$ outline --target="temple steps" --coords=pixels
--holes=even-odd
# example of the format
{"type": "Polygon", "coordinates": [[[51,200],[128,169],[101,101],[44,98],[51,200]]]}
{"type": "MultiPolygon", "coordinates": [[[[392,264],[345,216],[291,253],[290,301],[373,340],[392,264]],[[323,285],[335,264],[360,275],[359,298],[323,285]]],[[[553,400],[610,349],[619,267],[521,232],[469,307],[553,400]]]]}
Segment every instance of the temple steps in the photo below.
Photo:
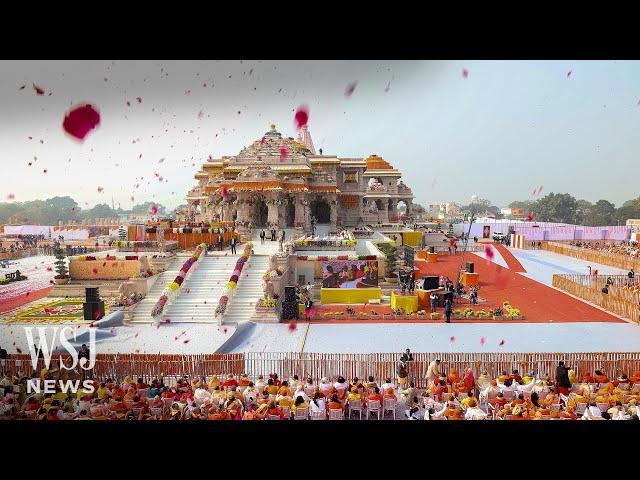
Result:
{"type": "Polygon", "coordinates": [[[254,317],[255,311],[255,306],[258,300],[263,297],[263,276],[269,265],[270,257],[266,255],[252,255],[249,259],[248,264],[244,268],[238,283],[237,289],[228,306],[223,321],[232,323],[246,321],[254,317]]]}

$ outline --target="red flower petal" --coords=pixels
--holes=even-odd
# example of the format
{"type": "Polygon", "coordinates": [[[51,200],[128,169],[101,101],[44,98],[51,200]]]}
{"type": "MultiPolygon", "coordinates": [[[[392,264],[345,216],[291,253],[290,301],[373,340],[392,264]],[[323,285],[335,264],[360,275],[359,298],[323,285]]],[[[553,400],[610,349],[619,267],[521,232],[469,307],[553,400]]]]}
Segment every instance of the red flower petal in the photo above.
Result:
{"type": "Polygon", "coordinates": [[[289,332],[292,332],[296,330],[297,328],[297,324],[295,320],[291,320],[288,325],[288,328],[289,332]]]}
{"type": "Polygon", "coordinates": [[[130,101],[127,101],[126,104],[127,106],[131,106],[131,105],[130,101]]]}
{"type": "Polygon", "coordinates": [[[21,354],[22,352],[22,350],[18,347],[16,347],[16,350],[18,354],[21,354]]]}
{"type": "Polygon", "coordinates": [[[570,77],[572,73],[572,70],[569,70],[567,73],[567,77],[570,77]]]}
{"type": "Polygon", "coordinates": [[[450,342],[452,343],[455,342],[456,338],[455,336],[451,336],[450,338],[450,342]]]}
{"type": "Polygon", "coordinates": [[[462,71],[462,75],[464,79],[468,78],[469,72],[467,69],[463,69],[462,71]]]}
{"type": "Polygon", "coordinates": [[[98,269],[94,267],[92,270],[94,274],[98,274],[98,269]]]}
{"type": "Polygon", "coordinates": [[[44,169],[43,172],[44,173],[46,174],[48,170],[46,169],[44,169]]]}
{"type": "Polygon", "coordinates": [[[481,337],[480,340],[480,344],[483,345],[484,345],[486,340],[485,341],[485,337],[481,337]]]}
{"type": "Polygon", "coordinates": [[[150,212],[154,215],[156,215],[158,211],[158,209],[157,205],[153,204],[150,209],[150,212]]]}
{"type": "Polygon", "coordinates": [[[307,106],[303,105],[299,107],[295,113],[294,122],[297,130],[298,130],[307,125],[309,117],[309,110],[307,106]]]}
{"type": "Polygon", "coordinates": [[[171,321],[168,317],[166,320],[165,318],[165,323],[171,323],[171,321]]]}
{"type": "Polygon", "coordinates": [[[503,346],[505,342],[505,341],[504,339],[500,341],[499,346],[503,346]]]}
{"type": "Polygon", "coordinates": [[[189,343],[190,341],[190,339],[186,339],[182,342],[185,344],[189,343]]]}
{"type": "Polygon", "coordinates": [[[62,125],[65,132],[74,138],[83,141],[87,134],[100,125],[100,114],[96,107],[90,104],[81,104],[74,107],[66,113],[62,125]]]}
{"type": "Polygon", "coordinates": [[[529,212],[527,216],[527,221],[533,221],[534,219],[534,214],[531,212],[529,212]]]}
{"type": "Polygon", "coordinates": [[[142,102],[142,98],[140,97],[136,97],[137,100],[140,105],[142,102]]]}
{"type": "Polygon", "coordinates": [[[353,93],[356,87],[357,83],[358,82],[354,82],[349,84],[348,84],[345,90],[345,97],[349,98],[353,93]]]}
{"type": "Polygon", "coordinates": [[[103,187],[98,186],[97,189],[98,193],[102,193],[104,189],[103,187]]]}
{"type": "Polygon", "coordinates": [[[97,320],[99,319],[100,315],[100,311],[96,311],[94,314],[94,319],[97,320]]]}
{"type": "Polygon", "coordinates": [[[7,197],[8,200],[12,200],[15,199],[15,195],[12,193],[10,193],[7,197]]]}
{"type": "Polygon", "coordinates": [[[24,90],[26,86],[27,85],[23,85],[18,89],[20,90],[24,90]]]}
{"type": "Polygon", "coordinates": [[[45,92],[46,91],[42,88],[34,84],[33,83],[33,87],[37,94],[39,95],[43,95],[45,92]]]}

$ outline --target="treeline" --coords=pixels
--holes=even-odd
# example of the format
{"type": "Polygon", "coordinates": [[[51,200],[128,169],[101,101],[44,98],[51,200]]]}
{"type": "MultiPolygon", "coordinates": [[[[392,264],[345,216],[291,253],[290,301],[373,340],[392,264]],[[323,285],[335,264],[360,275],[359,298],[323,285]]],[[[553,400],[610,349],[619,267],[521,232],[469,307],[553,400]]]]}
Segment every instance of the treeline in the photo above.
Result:
{"type": "Polygon", "coordinates": [[[80,223],[86,220],[90,221],[100,218],[113,218],[123,214],[145,214],[152,213],[153,206],[157,206],[157,215],[167,215],[167,210],[163,205],[151,202],[134,205],[130,210],[114,209],[106,204],[98,204],[89,209],[82,209],[78,203],[69,196],[63,197],[55,197],[48,199],[23,202],[12,202],[0,203],[0,224],[29,224],[56,225],[60,221],[66,222],[75,221],[80,223]]]}
{"type": "Polygon", "coordinates": [[[569,194],[551,193],[535,201],[515,201],[510,204],[509,208],[522,208],[526,214],[532,213],[535,221],[542,221],[577,224],[586,226],[625,225],[628,219],[640,219],[640,197],[624,202],[619,208],[607,200],[601,199],[594,203],[582,199],[578,200],[569,194]]]}

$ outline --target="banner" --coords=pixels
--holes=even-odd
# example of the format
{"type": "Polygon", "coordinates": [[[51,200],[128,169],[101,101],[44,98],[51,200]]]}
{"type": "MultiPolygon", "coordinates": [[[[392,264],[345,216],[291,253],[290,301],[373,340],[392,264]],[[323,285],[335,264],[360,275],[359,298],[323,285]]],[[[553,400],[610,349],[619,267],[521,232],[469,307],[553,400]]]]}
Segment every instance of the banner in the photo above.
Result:
{"type": "Polygon", "coordinates": [[[378,284],[378,264],[377,260],[342,260],[340,261],[329,261],[323,262],[323,277],[322,288],[365,288],[376,287],[378,284]]]}

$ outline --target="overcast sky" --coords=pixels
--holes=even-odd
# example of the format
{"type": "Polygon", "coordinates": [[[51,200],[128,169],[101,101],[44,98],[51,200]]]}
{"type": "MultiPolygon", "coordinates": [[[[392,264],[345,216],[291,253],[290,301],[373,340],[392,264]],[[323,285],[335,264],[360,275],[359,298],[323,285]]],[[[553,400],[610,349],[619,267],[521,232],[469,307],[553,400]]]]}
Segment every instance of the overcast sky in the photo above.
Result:
{"type": "Polygon", "coordinates": [[[183,202],[187,190],[195,184],[194,173],[208,156],[236,155],[241,148],[260,138],[272,122],[283,135],[295,137],[294,110],[304,103],[310,108],[309,128],[316,148],[343,157],[364,157],[376,153],[404,172],[404,181],[413,189],[419,204],[447,201],[467,203],[474,193],[502,207],[514,199],[528,199],[533,189],[544,184],[543,193],[566,192],[591,201],[606,198],[617,205],[639,195],[640,161],[640,62],[594,61],[243,61],[1,61],[0,73],[0,202],[13,193],[16,202],[69,194],[84,208],[113,199],[123,207],[154,200],[173,208],[183,202]],[[60,127],[65,113],[73,104],[91,101],[101,111],[101,125],[81,143],[71,140],[60,127]],[[346,86],[358,82],[350,98],[344,96],[346,86]],[[46,90],[42,96],[35,93],[33,83],[46,90]]]}

